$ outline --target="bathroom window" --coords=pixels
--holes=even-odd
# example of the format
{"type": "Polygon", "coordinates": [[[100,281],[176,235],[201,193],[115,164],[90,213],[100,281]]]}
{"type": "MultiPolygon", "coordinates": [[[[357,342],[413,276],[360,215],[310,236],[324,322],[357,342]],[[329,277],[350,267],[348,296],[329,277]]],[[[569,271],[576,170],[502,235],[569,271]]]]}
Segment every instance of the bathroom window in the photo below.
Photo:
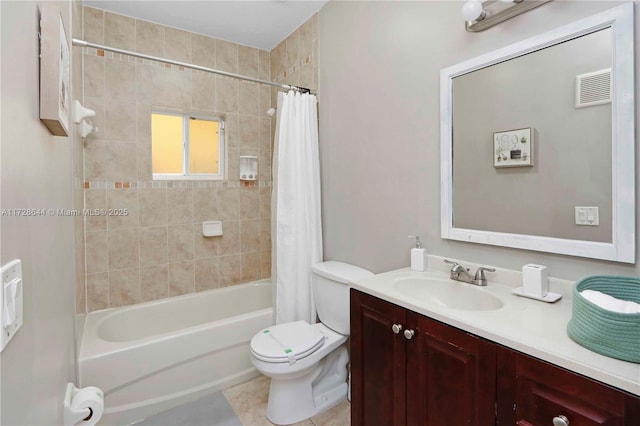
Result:
{"type": "Polygon", "coordinates": [[[159,112],[153,112],[151,116],[152,160],[153,180],[224,180],[225,163],[224,136],[224,122],[222,117],[216,116],[197,116],[186,114],[159,112]]]}

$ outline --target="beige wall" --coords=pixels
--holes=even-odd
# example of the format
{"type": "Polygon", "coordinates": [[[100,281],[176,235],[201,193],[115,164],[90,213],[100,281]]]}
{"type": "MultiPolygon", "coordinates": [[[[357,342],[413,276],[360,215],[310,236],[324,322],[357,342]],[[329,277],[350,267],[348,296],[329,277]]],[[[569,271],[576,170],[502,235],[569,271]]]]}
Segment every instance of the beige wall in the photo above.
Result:
{"type": "MultiPolygon", "coordinates": [[[[94,121],[100,131],[88,138],[85,147],[85,202],[87,208],[129,208],[129,216],[88,218],[86,223],[87,267],[87,311],[130,304],[270,277],[270,205],[271,119],[264,114],[271,105],[269,87],[182,68],[84,48],[84,103],[98,113],[94,121]],[[151,182],[150,114],[152,106],[225,115],[229,178],[228,182],[151,182]],[[246,186],[238,181],[239,155],[259,155],[260,181],[246,186]],[[222,219],[224,236],[202,238],[201,221],[222,219]]],[[[203,36],[91,8],[84,8],[84,37],[87,41],[191,63],[268,80],[270,75],[269,52],[203,36]]]]}
{"type": "MultiPolygon", "coordinates": [[[[45,425],[62,424],[62,401],[66,382],[75,380],[74,365],[74,289],[76,281],[74,270],[74,218],[49,215],[37,217],[2,217],[0,226],[1,248],[0,260],[2,264],[17,258],[23,259],[24,324],[1,354],[2,369],[0,377],[2,415],[0,423],[4,425],[45,425]]],[[[53,137],[39,120],[39,85],[38,36],[39,8],[44,2],[22,1],[1,1],[0,5],[1,97],[2,106],[0,118],[1,209],[23,208],[72,209],[74,205],[74,167],[75,137],[53,137]]],[[[67,34],[71,35],[71,1],[46,2],[59,5],[67,34]]]]}
{"type": "Polygon", "coordinates": [[[429,253],[515,269],[529,262],[547,264],[552,276],[575,279],[591,273],[639,274],[637,267],[593,260],[445,240],[440,238],[439,94],[439,70],[449,66],[614,6],[618,2],[553,2],[480,33],[466,33],[460,14],[461,2],[329,2],[319,13],[319,55],[320,124],[325,258],[347,261],[377,272],[408,266],[411,241],[406,236],[418,233],[423,236],[429,253]]]}

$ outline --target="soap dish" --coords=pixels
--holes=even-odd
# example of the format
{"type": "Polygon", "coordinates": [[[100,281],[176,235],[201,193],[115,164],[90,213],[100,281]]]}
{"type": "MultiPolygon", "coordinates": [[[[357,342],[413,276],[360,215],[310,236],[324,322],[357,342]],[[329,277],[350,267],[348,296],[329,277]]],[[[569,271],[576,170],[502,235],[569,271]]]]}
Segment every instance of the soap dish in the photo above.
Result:
{"type": "Polygon", "coordinates": [[[544,296],[539,296],[527,293],[524,292],[523,287],[518,288],[514,289],[513,288],[512,293],[518,296],[530,298],[535,300],[542,301],[548,303],[553,303],[561,299],[562,295],[560,294],[549,292],[544,296]]]}

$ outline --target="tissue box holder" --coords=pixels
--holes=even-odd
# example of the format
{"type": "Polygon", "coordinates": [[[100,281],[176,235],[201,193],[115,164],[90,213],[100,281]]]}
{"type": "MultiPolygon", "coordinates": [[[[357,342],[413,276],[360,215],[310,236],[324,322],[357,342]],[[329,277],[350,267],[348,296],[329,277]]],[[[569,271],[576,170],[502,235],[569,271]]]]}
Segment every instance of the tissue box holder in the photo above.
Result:
{"type": "Polygon", "coordinates": [[[586,277],[577,282],[573,290],[573,296],[572,317],[567,326],[567,332],[570,338],[582,346],[597,353],[614,358],[636,363],[640,363],[640,314],[628,314],[609,311],[589,301],[580,295],[581,291],[589,289],[602,292],[616,298],[640,303],[640,279],[632,277],[598,275],[586,277]]]}

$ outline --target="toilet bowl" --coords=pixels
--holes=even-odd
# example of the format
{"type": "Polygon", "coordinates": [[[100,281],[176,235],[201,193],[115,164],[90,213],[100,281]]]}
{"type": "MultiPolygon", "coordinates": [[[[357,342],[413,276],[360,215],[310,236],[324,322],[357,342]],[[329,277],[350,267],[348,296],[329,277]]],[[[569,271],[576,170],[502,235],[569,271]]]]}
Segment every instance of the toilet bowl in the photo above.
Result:
{"type": "Polygon", "coordinates": [[[344,399],[348,392],[347,374],[348,354],[346,343],[349,333],[349,291],[348,282],[372,276],[371,272],[347,263],[329,261],[317,264],[312,266],[313,277],[312,283],[317,311],[321,322],[316,324],[310,324],[304,321],[296,321],[275,325],[262,330],[253,337],[250,344],[250,357],[255,368],[263,374],[271,378],[267,411],[267,417],[273,424],[282,425],[295,423],[309,418],[331,407],[344,399]]]}

